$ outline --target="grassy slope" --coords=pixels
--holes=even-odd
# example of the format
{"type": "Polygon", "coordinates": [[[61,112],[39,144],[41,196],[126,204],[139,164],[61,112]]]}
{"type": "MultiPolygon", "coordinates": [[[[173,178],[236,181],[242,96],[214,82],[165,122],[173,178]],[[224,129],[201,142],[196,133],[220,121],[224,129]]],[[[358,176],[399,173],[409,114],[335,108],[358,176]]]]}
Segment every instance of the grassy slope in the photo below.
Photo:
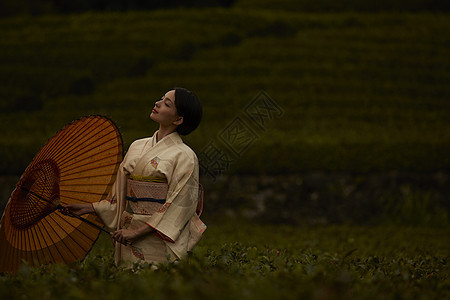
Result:
{"type": "Polygon", "coordinates": [[[267,129],[234,165],[233,171],[248,172],[271,172],[321,170],[371,171],[393,169],[423,171],[449,168],[450,134],[449,78],[450,74],[448,15],[422,13],[414,14],[379,13],[302,14],[283,11],[245,11],[237,8],[230,10],[221,9],[132,13],[109,13],[0,20],[3,35],[0,41],[0,78],[4,84],[0,91],[3,109],[13,105],[24,95],[44,103],[41,111],[1,113],[0,127],[2,131],[0,154],[6,158],[0,164],[0,172],[20,173],[41,145],[58,129],[70,120],[86,114],[104,114],[113,118],[121,128],[126,145],[137,138],[151,134],[157,127],[146,119],[154,101],[171,86],[185,86],[196,91],[203,101],[205,114],[203,122],[197,132],[187,138],[188,143],[198,152],[235,118],[262,88],[286,111],[282,118],[268,122],[267,129]],[[96,91],[82,96],[76,87],[81,79],[87,80],[96,91]]]}

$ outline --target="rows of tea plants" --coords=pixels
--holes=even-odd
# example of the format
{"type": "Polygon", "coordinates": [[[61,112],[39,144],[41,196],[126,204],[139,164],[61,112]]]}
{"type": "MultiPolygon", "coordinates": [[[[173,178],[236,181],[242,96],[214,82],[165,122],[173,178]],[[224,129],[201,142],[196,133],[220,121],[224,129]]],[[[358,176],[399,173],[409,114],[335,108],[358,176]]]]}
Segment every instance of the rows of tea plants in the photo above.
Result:
{"type": "Polygon", "coordinates": [[[102,236],[85,260],[72,266],[56,265],[34,267],[24,266],[16,276],[0,275],[0,297],[7,299],[85,299],[91,297],[102,299],[121,299],[125,298],[146,299],[300,299],[444,299],[450,296],[450,283],[448,263],[448,230],[393,227],[310,227],[296,228],[284,226],[260,226],[253,224],[227,224],[210,226],[204,238],[184,261],[159,265],[157,270],[145,264],[137,264],[131,269],[126,270],[115,266],[112,259],[112,247],[108,236],[102,236]]]}
{"type": "Polygon", "coordinates": [[[337,2],[336,1],[322,0],[311,1],[305,0],[281,0],[277,1],[271,0],[237,0],[233,5],[240,8],[247,9],[264,9],[288,11],[313,12],[344,12],[349,11],[372,12],[383,12],[390,11],[394,12],[417,11],[450,11],[450,5],[444,0],[429,1],[425,0],[419,0],[407,1],[403,0],[391,1],[387,0],[373,1],[367,1],[349,0],[337,2]]]}
{"type": "Polygon", "coordinates": [[[108,13],[91,13],[63,16],[19,17],[0,20],[3,35],[0,39],[1,121],[0,155],[5,158],[0,163],[0,172],[19,174],[42,144],[58,129],[71,120],[86,114],[104,114],[113,118],[121,128],[127,146],[134,139],[149,135],[156,127],[147,118],[154,101],[172,86],[185,86],[195,91],[201,97],[204,107],[204,118],[199,130],[186,140],[198,152],[211,141],[235,118],[260,90],[265,90],[284,111],[283,117],[269,120],[252,145],[232,166],[236,172],[291,172],[315,170],[364,172],[396,169],[416,171],[449,169],[449,85],[450,68],[448,18],[446,14],[417,13],[344,13],[312,14],[264,10],[247,11],[237,7],[232,9],[186,10],[165,10],[150,12],[108,13]]]}

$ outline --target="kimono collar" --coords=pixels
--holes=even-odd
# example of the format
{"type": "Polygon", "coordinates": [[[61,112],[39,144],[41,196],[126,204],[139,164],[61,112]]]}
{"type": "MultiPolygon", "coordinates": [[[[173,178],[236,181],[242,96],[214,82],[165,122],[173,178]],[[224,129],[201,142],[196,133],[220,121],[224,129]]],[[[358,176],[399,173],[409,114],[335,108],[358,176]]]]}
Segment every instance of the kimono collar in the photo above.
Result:
{"type": "Polygon", "coordinates": [[[162,139],[158,141],[157,140],[157,136],[158,130],[157,130],[152,137],[152,146],[154,146],[158,143],[164,142],[166,144],[172,144],[172,143],[176,144],[183,143],[183,141],[178,132],[175,131],[170,134],[166,136],[162,139]]]}

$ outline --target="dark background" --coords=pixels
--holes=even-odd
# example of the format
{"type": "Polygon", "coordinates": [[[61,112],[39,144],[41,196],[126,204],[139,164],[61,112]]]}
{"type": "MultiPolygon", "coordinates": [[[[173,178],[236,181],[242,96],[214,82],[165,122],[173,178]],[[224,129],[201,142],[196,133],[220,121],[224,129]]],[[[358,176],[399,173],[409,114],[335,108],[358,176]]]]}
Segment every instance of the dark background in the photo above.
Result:
{"type": "Polygon", "coordinates": [[[181,1],[0,1],[0,80],[0,126],[2,205],[4,206],[15,182],[41,146],[59,129],[72,120],[88,114],[102,114],[111,117],[121,128],[126,148],[135,139],[151,135],[156,128],[147,118],[154,100],[173,86],[184,86],[195,91],[202,99],[205,115],[199,130],[184,139],[197,153],[201,161],[209,143],[216,142],[231,160],[220,169],[203,170],[202,179],[205,186],[205,219],[215,220],[219,217],[248,219],[261,222],[295,224],[317,224],[338,223],[369,224],[390,223],[420,226],[448,226],[450,147],[450,60],[449,1],[191,1],[187,4],[181,1]],[[238,116],[249,122],[244,111],[262,89],[284,113],[277,116],[267,115],[262,129],[249,124],[256,137],[243,152],[232,153],[221,138],[238,116]]]}

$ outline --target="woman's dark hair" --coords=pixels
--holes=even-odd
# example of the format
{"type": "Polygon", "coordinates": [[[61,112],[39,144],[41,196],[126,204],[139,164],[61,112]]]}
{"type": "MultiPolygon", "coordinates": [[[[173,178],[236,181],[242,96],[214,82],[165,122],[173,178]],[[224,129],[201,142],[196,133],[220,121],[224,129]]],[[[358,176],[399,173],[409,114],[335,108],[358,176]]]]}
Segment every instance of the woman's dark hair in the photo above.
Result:
{"type": "Polygon", "coordinates": [[[175,92],[175,105],[177,109],[178,114],[183,117],[183,123],[178,126],[176,130],[180,135],[187,135],[197,128],[200,123],[202,116],[202,107],[200,101],[196,95],[192,92],[184,88],[174,88],[175,92]]]}

